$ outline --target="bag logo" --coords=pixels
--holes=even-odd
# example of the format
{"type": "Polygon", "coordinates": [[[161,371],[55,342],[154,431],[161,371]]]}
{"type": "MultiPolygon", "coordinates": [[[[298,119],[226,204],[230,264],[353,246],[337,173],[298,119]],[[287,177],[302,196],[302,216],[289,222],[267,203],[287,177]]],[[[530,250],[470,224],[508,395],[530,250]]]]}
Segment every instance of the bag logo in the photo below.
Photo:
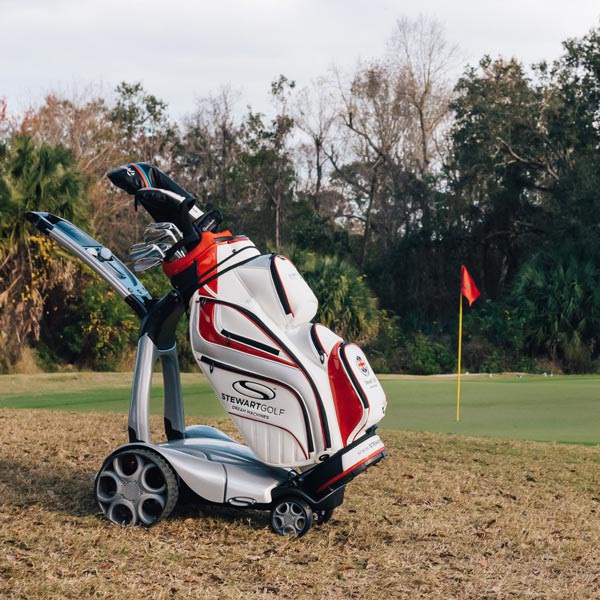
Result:
{"type": "Polygon", "coordinates": [[[356,365],[365,376],[369,375],[369,369],[367,364],[365,360],[362,356],[358,355],[356,357],[356,365]]]}
{"type": "Polygon", "coordinates": [[[275,391],[267,386],[257,382],[244,380],[237,380],[232,385],[233,389],[239,393],[252,398],[265,401],[274,399],[276,395],[275,391]]]}

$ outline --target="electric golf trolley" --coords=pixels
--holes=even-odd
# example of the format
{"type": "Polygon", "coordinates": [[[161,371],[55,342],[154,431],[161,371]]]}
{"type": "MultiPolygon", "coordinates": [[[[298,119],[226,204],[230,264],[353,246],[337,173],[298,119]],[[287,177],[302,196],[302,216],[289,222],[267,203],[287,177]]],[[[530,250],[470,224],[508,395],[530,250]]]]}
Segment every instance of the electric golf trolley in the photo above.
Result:
{"type": "Polygon", "coordinates": [[[174,287],[164,298],[153,299],[136,276],[108,249],[68,221],[49,213],[31,212],[26,215],[32,224],[93,269],[128,303],[141,319],[128,423],[129,442],[111,452],[95,477],[94,494],[98,505],[109,520],[122,525],[152,526],[172,513],[182,487],[193,492],[204,503],[271,511],[271,526],[276,533],[304,535],[314,522],[326,522],[343,500],[346,483],[387,455],[385,448],[375,430],[385,411],[386,397],[362,350],[319,323],[311,323],[318,306],[317,299],[291,262],[279,254],[262,255],[247,237],[216,230],[222,218],[218,211],[203,213],[194,205],[195,198],[154,166],[137,162],[107,173],[112,182],[133,196],[157,222],[146,227],[144,242],[132,245],[130,254],[136,273],[160,264],[174,287]],[[176,326],[185,312],[189,314],[191,345],[195,358],[247,445],[241,444],[217,429],[202,425],[186,427],[175,336],[176,326]],[[152,373],[160,359],[163,374],[165,443],[151,442],[149,408],[152,373]]]}

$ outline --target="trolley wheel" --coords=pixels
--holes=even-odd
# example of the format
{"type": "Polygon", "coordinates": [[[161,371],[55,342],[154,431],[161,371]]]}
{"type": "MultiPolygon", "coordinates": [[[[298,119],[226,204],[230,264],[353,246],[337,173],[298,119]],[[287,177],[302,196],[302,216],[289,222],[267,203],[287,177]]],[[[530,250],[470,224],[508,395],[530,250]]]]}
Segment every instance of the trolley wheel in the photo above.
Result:
{"type": "Polygon", "coordinates": [[[271,512],[271,526],[274,532],[280,535],[290,535],[295,534],[299,537],[303,536],[310,528],[313,523],[313,511],[309,505],[303,500],[299,498],[285,498],[277,502],[271,512]]]}
{"type": "Polygon", "coordinates": [[[331,519],[332,515],[333,517],[334,509],[323,509],[314,511],[313,517],[316,525],[321,525],[327,523],[331,519]]]}
{"type": "Polygon", "coordinates": [[[142,448],[125,448],[107,458],[96,478],[94,492],[97,504],[109,520],[121,526],[140,525],[148,527],[155,525],[170,514],[176,505],[179,494],[179,486],[177,476],[169,463],[156,452],[142,448]]]}

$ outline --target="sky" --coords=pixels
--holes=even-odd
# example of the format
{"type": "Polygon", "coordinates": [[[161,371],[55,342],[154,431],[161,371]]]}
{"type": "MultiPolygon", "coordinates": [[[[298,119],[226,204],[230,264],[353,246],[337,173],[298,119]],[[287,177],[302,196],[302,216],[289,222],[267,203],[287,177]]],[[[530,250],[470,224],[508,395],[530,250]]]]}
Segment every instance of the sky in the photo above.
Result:
{"type": "Polygon", "coordinates": [[[108,96],[120,81],[141,82],[146,91],[167,102],[171,116],[178,120],[193,111],[199,99],[218,94],[225,85],[239,92],[240,104],[268,113],[270,83],[282,73],[302,88],[335,66],[345,71],[354,68],[358,61],[382,57],[399,18],[416,19],[420,16],[442,23],[448,43],[458,45],[463,64],[475,65],[483,55],[515,57],[525,64],[560,56],[564,39],[583,36],[593,27],[600,26],[600,2],[594,0],[412,0],[85,0],[0,0],[0,97],[7,99],[9,110],[18,111],[31,104],[39,104],[45,94],[52,91],[68,95],[98,92],[108,96]]]}

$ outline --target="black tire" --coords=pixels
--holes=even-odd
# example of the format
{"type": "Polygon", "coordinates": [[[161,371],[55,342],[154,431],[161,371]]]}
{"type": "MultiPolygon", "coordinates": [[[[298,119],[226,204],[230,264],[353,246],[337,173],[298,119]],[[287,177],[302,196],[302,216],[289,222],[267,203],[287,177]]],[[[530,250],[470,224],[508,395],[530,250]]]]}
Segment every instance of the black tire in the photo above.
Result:
{"type": "Polygon", "coordinates": [[[154,451],[143,448],[124,448],[108,457],[95,479],[94,494],[98,505],[109,520],[122,526],[141,525],[147,527],[153,526],[170,515],[176,504],[179,496],[179,482],[174,470],[167,461],[154,451]]]}
{"type": "Polygon", "coordinates": [[[277,501],[272,510],[270,519],[272,530],[279,535],[296,535],[300,537],[307,533],[313,523],[313,510],[305,501],[299,498],[285,498],[277,501]]]}

